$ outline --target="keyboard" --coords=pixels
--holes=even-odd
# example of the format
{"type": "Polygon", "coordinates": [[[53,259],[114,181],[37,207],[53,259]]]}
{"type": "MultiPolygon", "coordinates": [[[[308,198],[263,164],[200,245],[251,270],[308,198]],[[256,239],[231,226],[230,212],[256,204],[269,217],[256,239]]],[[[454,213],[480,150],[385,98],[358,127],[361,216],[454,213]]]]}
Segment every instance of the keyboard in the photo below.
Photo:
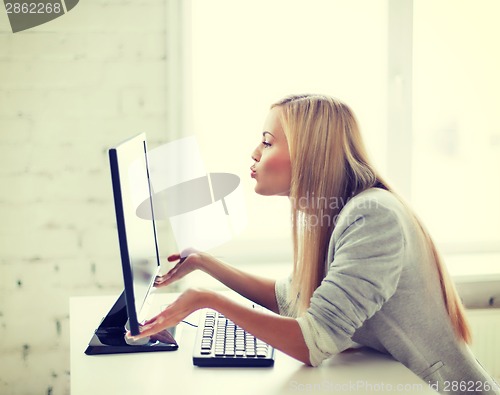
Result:
{"type": "Polygon", "coordinates": [[[222,314],[210,309],[201,310],[193,354],[193,364],[202,367],[270,367],[274,365],[274,348],[245,331],[236,325],[222,314]]]}

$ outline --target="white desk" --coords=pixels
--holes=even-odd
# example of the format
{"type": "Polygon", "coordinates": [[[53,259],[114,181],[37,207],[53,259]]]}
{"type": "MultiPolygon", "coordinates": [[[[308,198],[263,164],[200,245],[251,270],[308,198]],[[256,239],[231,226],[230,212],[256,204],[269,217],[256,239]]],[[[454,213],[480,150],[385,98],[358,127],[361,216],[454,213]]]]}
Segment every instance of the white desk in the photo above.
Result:
{"type": "MultiPolygon", "coordinates": [[[[70,299],[71,361],[71,395],[123,394],[144,395],[166,394],[171,395],[219,394],[256,395],[270,395],[307,393],[362,394],[384,392],[398,394],[436,394],[426,384],[403,365],[387,356],[367,349],[341,354],[325,362],[319,368],[310,368],[278,351],[273,368],[199,368],[192,365],[192,353],[196,329],[181,323],[182,328],[178,351],[90,356],[84,354],[87,344],[101,319],[110,309],[117,297],[79,297],[70,299]]],[[[174,296],[167,294],[157,294],[163,304],[174,296]]],[[[190,322],[197,323],[196,313],[186,319],[190,322]]]]}

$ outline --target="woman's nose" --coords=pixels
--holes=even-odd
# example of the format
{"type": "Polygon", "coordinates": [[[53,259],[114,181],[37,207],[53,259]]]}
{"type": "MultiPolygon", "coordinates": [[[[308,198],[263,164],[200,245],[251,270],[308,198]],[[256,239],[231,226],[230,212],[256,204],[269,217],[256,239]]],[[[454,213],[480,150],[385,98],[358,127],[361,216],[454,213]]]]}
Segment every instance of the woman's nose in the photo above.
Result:
{"type": "Polygon", "coordinates": [[[260,151],[258,146],[253,152],[252,151],[251,157],[255,162],[259,162],[260,158],[260,151]]]}

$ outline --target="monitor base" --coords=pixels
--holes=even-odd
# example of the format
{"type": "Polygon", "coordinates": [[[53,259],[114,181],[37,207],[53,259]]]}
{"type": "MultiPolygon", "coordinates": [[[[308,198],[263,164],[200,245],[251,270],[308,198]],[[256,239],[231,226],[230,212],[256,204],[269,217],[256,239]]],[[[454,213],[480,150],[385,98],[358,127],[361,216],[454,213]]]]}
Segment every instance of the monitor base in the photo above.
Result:
{"type": "Polygon", "coordinates": [[[125,294],[123,292],[108,313],[94,333],[85,352],[86,355],[112,354],[125,353],[152,352],[159,351],[173,351],[179,348],[175,338],[175,327],[161,332],[149,338],[145,344],[128,342],[125,336],[126,332],[125,327],[128,319],[126,305],[125,294]]]}

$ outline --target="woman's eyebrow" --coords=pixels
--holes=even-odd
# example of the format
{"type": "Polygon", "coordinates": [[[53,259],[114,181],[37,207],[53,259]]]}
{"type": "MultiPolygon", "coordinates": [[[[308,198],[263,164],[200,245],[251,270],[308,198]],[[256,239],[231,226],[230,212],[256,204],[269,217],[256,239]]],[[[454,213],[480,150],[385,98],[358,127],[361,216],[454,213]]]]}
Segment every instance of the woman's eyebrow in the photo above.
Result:
{"type": "Polygon", "coordinates": [[[275,138],[275,136],[271,133],[267,131],[264,131],[262,134],[264,138],[266,134],[268,134],[275,138]]]}

